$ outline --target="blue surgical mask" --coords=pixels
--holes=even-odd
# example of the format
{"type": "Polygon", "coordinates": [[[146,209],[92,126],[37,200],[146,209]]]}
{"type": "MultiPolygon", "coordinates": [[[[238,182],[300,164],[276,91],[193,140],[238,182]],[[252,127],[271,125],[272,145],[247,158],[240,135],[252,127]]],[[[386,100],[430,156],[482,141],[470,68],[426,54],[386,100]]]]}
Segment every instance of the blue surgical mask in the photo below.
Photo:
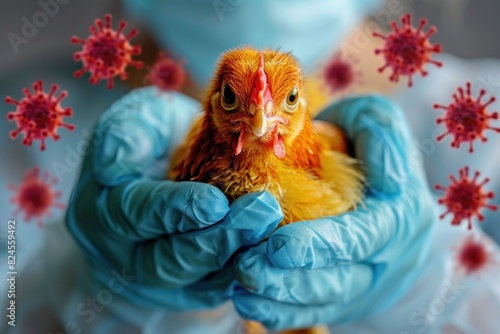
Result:
{"type": "Polygon", "coordinates": [[[222,52],[238,46],[249,45],[259,48],[279,48],[283,51],[291,51],[300,61],[306,72],[337,48],[345,37],[373,8],[382,3],[382,0],[259,0],[124,0],[125,6],[131,15],[137,16],[153,33],[161,47],[185,59],[187,69],[198,84],[205,86],[213,74],[218,57],[222,52]]]}

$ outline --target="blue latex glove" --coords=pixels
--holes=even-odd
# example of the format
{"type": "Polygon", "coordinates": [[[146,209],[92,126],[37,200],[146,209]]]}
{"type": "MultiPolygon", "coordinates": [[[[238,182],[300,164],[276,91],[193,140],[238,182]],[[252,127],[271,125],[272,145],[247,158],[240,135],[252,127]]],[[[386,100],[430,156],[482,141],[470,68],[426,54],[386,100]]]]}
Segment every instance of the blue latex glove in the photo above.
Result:
{"type": "Polygon", "coordinates": [[[67,225],[93,266],[94,276],[107,286],[118,272],[126,277],[127,283],[121,295],[139,305],[177,309],[192,309],[212,307],[231,297],[234,279],[231,266],[226,263],[240,247],[254,245],[268,236],[282,219],[282,212],[274,198],[268,193],[256,193],[241,197],[230,205],[222,192],[211,185],[192,182],[176,182],[164,180],[165,168],[152,168],[158,161],[168,159],[173,150],[186,135],[194,117],[201,108],[197,102],[179,93],[160,94],[152,87],[132,92],[114,104],[99,120],[82,171],[67,214],[67,225]]]}
{"type": "Polygon", "coordinates": [[[426,258],[432,223],[437,215],[434,201],[422,171],[421,162],[418,158],[407,122],[400,108],[381,97],[358,97],[344,100],[328,108],[317,118],[341,126],[354,146],[355,156],[364,162],[370,186],[363,205],[356,210],[342,215],[287,225],[274,232],[267,241],[237,256],[235,265],[237,278],[245,289],[239,289],[234,298],[235,307],[244,318],[256,320],[273,329],[308,327],[317,324],[330,324],[352,321],[387,308],[405,294],[421,270],[426,258]]]}
{"type": "Polygon", "coordinates": [[[310,0],[306,1],[288,0],[180,0],[173,1],[154,0],[124,0],[124,5],[130,14],[137,17],[148,27],[162,47],[187,60],[186,67],[200,86],[205,87],[214,72],[216,62],[221,52],[243,45],[251,45],[259,49],[270,48],[279,48],[285,52],[292,51],[306,71],[310,71],[330,54],[337,49],[348,33],[355,31],[359,23],[368,15],[371,10],[385,2],[381,0],[310,0]]]}

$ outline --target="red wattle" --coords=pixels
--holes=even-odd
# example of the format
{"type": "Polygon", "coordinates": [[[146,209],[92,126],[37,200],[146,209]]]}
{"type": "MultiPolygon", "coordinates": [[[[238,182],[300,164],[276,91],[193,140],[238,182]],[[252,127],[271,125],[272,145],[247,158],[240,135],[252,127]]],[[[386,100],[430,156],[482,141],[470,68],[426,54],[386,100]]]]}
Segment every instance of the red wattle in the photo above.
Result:
{"type": "Polygon", "coordinates": [[[244,130],[242,125],[238,139],[234,140],[233,143],[233,151],[235,155],[239,155],[242,151],[243,150],[244,138],[244,130]]]}
{"type": "Polygon", "coordinates": [[[284,143],[281,137],[278,133],[278,126],[276,126],[273,132],[273,146],[274,154],[279,158],[284,158],[286,154],[284,143]]]}

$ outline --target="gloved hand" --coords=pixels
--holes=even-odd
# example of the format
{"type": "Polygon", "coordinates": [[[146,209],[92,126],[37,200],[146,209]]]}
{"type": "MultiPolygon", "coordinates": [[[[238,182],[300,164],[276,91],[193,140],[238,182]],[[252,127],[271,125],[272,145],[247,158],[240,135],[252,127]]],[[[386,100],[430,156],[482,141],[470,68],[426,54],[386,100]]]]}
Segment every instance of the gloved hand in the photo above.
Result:
{"type": "Polygon", "coordinates": [[[356,210],[337,216],[287,225],[274,232],[268,240],[238,255],[235,262],[236,276],[243,288],[239,288],[234,298],[236,309],[245,318],[258,321],[272,329],[308,327],[317,324],[332,324],[355,320],[388,307],[401,297],[412,284],[425,262],[431,231],[431,224],[437,217],[436,206],[424,176],[422,166],[415,148],[407,122],[401,108],[380,97],[357,97],[347,99],[333,105],[319,115],[318,119],[330,122],[343,128],[354,146],[355,156],[363,161],[366,170],[369,188],[364,201],[356,210]]]}
{"type": "Polygon", "coordinates": [[[226,263],[240,247],[254,245],[269,235],[283,217],[278,204],[268,192],[256,193],[241,197],[229,206],[224,194],[212,185],[192,182],[176,182],[163,180],[166,174],[165,165],[158,167],[160,159],[167,160],[186,135],[193,119],[201,108],[197,102],[179,93],[160,95],[154,87],[134,91],[115,103],[99,120],[85,158],[80,177],[67,213],[67,226],[89,259],[97,279],[107,285],[117,273],[126,277],[127,283],[121,294],[138,305],[176,309],[195,309],[215,306],[230,297],[234,280],[231,266],[226,263]]]}

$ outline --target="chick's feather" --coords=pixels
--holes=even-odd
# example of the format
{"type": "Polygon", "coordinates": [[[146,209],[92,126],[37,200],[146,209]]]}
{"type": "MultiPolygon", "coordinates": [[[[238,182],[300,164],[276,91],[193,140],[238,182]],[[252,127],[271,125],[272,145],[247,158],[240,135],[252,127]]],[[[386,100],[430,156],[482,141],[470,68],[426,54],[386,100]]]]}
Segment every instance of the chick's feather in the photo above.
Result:
{"type": "Polygon", "coordinates": [[[330,142],[333,136],[338,145],[339,137],[335,135],[339,131],[330,126],[321,126],[322,132],[328,129],[332,132],[322,135],[313,122],[303,95],[301,70],[297,62],[290,54],[272,50],[259,51],[252,48],[230,50],[222,56],[204,103],[204,110],[192,127],[184,144],[175,152],[169,178],[181,181],[196,181],[209,183],[219,188],[232,200],[246,193],[267,190],[278,200],[285,215],[282,224],[340,214],[353,208],[361,201],[363,193],[363,176],[358,162],[344,152],[332,150],[330,142]],[[268,125],[264,135],[255,135],[257,126],[262,124],[255,119],[260,111],[268,125]],[[297,101],[290,95],[296,93],[297,101]],[[235,104],[228,105],[235,99],[235,104]]]}

